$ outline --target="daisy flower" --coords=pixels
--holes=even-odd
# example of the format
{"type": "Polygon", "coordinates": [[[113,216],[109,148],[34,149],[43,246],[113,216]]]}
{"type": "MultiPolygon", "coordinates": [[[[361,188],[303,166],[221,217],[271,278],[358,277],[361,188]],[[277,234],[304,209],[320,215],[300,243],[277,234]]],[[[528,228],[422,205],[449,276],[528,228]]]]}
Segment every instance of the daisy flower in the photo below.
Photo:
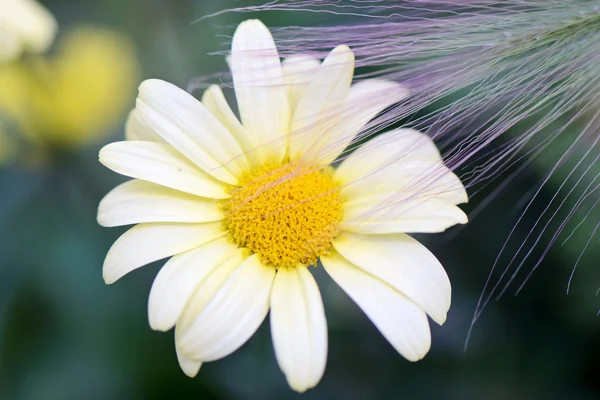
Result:
{"type": "Polygon", "coordinates": [[[57,23],[53,16],[41,5],[33,0],[0,0],[0,62],[5,62],[10,61],[20,56],[23,51],[41,52],[45,51],[51,44],[57,29],[57,23]]]}
{"type": "Polygon", "coordinates": [[[148,311],[151,328],[165,332],[175,326],[176,351],[182,370],[195,377],[202,363],[217,360],[235,351],[251,337],[269,313],[275,356],[292,389],[302,392],[317,385],[324,372],[327,354],[327,328],[322,298],[310,269],[320,262],[330,276],[363,310],[393,347],[409,361],[419,360],[429,351],[431,338],[427,315],[442,325],[450,305],[451,289],[448,277],[437,259],[425,247],[404,232],[439,232],[468,219],[456,205],[468,200],[461,181],[445,167],[437,148],[429,137],[411,129],[395,130],[375,137],[342,161],[337,170],[330,166],[376,114],[407,96],[407,91],[395,82],[374,79],[351,85],[354,69],[354,55],[346,45],[335,48],[322,63],[306,57],[293,57],[281,62],[269,30],[257,20],[242,22],[234,34],[230,62],[241,123],[217,86],[210,87],[199,101],[183,90],[161,80],[147,80],[141,84],[135,110],[131,112],[126,129],[126,141],[107,145],[100,152],[100,162],[116,172],[134,178],[111,191],[99,205],[98,220],[103,227],[137,224],[117,240],[108,252],[103,269],[105,282],[112,283],[138,267],[166,257],[171,257],[157,275],[150,293],[148,311]]]}

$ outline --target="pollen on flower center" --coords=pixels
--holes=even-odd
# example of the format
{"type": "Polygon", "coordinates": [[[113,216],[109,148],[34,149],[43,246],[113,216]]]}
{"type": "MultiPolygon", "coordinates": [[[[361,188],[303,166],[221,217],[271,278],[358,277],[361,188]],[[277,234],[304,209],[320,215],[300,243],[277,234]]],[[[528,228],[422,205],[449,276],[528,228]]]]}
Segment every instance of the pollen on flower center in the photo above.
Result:
{"type": "Polygon", "coordinates": [[[275,268],[293,267],[300,263],[306,265],[313,265],[318,257],[326,253],[331,247],[332,241],[338,232],[338,223],[341,217],[341,206],[336,185],[331,175],[331,168],[319,169],[312,165],[301,163],[291,163],[261,167],[253,170],[241,179],[240,186],[233,190],[231,199],[225,203],[225,223],[234,242],[255,252],[264,264],[275,268]]]}

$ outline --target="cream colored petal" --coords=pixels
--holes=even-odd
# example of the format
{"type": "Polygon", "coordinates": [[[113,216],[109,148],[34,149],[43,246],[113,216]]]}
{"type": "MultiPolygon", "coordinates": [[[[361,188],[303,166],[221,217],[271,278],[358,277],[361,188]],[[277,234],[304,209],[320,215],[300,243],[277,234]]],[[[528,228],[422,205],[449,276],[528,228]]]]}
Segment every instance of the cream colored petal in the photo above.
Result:
{"type": "Polygon", "coordinates": [[[233,136],[204,105],[187,92],[165,81],[152,79],[145,81],[140,85],[136,108],[142,120],[167,142],[208,174],[224,182],[231,184],[237,184],[238,178],[248,170],[249,166],[241,148],[233,136]]]}
{"type": "Polygon", "coordinates": [[[377,136],[366,143],[345,159],[336,170],[334,177],[342,186],[347,186],[358,180],[364,179],[370,175],[391,165],[406,162],[419,161],[429,165],[444,164],[441,156],[434,142],[427,135],[412,129],[397,129],[377,136]]]}
{"type": "Polygon", "coordinates": [[[132,142],[118,142],[112,143],[102,148],[99,154],[99,159],[102,164],[119,174],[147,181],[195,195],[211,198],[222,199],[230,197],[228,186],[210,176],[195,166],[169,145],[160,143],[130,141],[132,142]]]}
{"type": "Polygon", "coordinates": [[[389,165],[361,179],[352,182],[340,190],[341,199],[347,200],[375,196],[387,196],[399,201],[417,198],[422,200],[433,199],[456,205],[467,202],[468,198],[465,188],[459,178],[441,163],[431,163],[419,161],[401,161],[389,165]]]}
{"type": "MultiPolygon", "coordinates": [[[[38,2],[31,0],[3,0],[0,6],[0,25],[2,28],[2,34],[11,37],[27,50],[31,50],[35,52],[42,52],[48,49],[52,42],[56,33],[57,27],[57,22],[51,13],[38,2]]],[[[13,52],[12,56],[18,55],[18,52],[13,52]]]]}
{"type": "Polygon", "coordinates": [[[239,25],[233,37],[231,59],[231,67],[236,96],[242,122],[251,137],[257,153],[263,162],[279,162],[284,158],[287,148],[287,136],[291,119],[291,111],[284,83],[280,60],[272,37],[266,26],[258,20],[246,20],[239,25]]]}
{"type": "Polygon", "coordinates": [[[338,254],[334,252],[329,255],[321,258],[324,268],[333,279],[364,312],[393,347],[409,361],[417,361],[423,358],[430,349],[431,341],[430,331],[426,315],[422,310],[405,296],[387,284],[353,265],[338,254]]]}
{"type": "Polygon", "coordinates": [[[342,256],[356,267],[386,283],[400,292],[410,299],[440,325],[444,323],[451,303],[451,285],[445,270],[437,259],[427,248],[406,234],[380,235],[362,235],[343,232],[334,241],[334,247],[342,256]]]}
{"type": "Polygon", "coordinates": [[[234,137],[244,152],[247,159],[251,166],[255,166],[260,165],[261,159],[257,153],[256,146],[247,130],[242,125],[231,109],[220,87],[216,85],[212,85],[203,93],[202,102],[206,107],[229,131],[234,137]]]}
{"type": "Polygon", "coordinates": [[[295,268],[282,268],[278,270],[271,295],[271,311],[270,322],[273,342],[276,356],[279,366],[284,373],[291,388],[298,392],[303,392],[316,386],[324,373],[327,356],[327,333],[326,320],[320,292],[312,275],[305,266],[299,265],[295,268]]]}
{"type": "Polygon", "coordinates": [[[292,159],[318,154],[321,145],[320,142],[323,136],[340,122],[341,110],[349,92],[354,70],[354,53],[346,46],[338,46],[328,55],[315,73],[310,83],[306,88],[294,112],[290,128],[289,153],[292,159]]]}
{"type": "Polygon", "coordinates": [[[203,244],[225,235],[222,222],[212,222],[214,223],[195,224],[156,223],[142,224],[137,225],[126,232],[112,245],[104,261],[103,272],[104,279],[107,284],[113,283],[126,274],[149,263],[193,249],[203,244]]]}
{"type": "MultiPolygon", "coordinates": [[[[409,93],[408,89],[396,82],[380,79],[368,79],[352,85],[340,112],[340,121],[322,137],[317,155],[320,165],[330,164],[338,158],[360,131],[364,129],[366,124],[374,118],[382,111],[388,107],[408,97],[409,93]]],[[[365,130],[364,135],[370,134],[378,130],[375,125],[365,130]]]]}
{"type": "Polygon", "coordinates": [[[187,376],[192,378],[196,376],[200,369],[203,362],[199,361],[193,360],[183,353],[176,347],[176,352],[178,361],[180,366],[183,371],[187,376]]]}
{"type": "Polygon", "coordinates": [[[153,142],[166,143],[163,139],[146,124],[139,116],[139,112],[135,109],[132,109],[129,114],[125,126],[125,139],[128,141],[149,141],[153,142]]]}
{"type": "Polygon", "coordinates": [[[202,285],[202,290],[196,290],[194,293],[194,298],[190,300],[176,325],[176,332],[178,331],[176,338],[179,338],[177,342],[180,345],[181,334],[192,324],[197,316],[210,302],[228,279],[235,269],[239,267],[241,263],[247,259],[249,255],[247,249],[239,248],[234,253],[209,275],[202,285]]]}
{"type": "Polygon", "coordinates": [[[315,73],[318,69],[321,63],[320,60],[304,56],[293,56],[285,59],[282,63],[282,67],[283,75],[292,113],[293,113],[315,73]]]}
{"type": "Polygon", "coordinates": [[[258,259],[258,255],[252,255],[235,267],[229,274],[225,281],[219,276],[212,280],[214,273],[199,287],[184,312],[182,325],[177,324],[177,344],[187,354],[204,361],[211,361],[225,357],[239,348],[254,334],[268,313],[269,305],[269,296],[276,271],[270,267],[263,266],[258,259]]]}
{"type": "Polygon", "coordinates": [[[205,244],[195,249],[173,256],[161,269],[153,283],[148,302],[148,314],[150,326],[155,330],[166,331],[173,327],[180,316],[193,293],[212,272],[226,260],[236,253],[236,246],[229,243],[227,238],[220,238],[205,244]]]}
{"type": "Polygon", "coordinates": [[[466,191],[460,180],[444,165],[440,155],[432,140],[425,135],[413,130],[402,129],[383,134],[373,139],[347,158],[335,172],[334,177],[341,186],[340,196],[344,204],[344,222],[342,228],[353,232],[370,233],[415,232],[440,232],[456,224],[463,224],[467,222],[467,215],[454,205],[468,200],[466,191]]]}
{"type": "Polygon", "coordinates": [[[408,233],[433,233],[442,232],[454,225],[468,223],[468,217],[459,207],[434,198],[420,198],[416,195],[414,198],[400,199],[385,194],[378,196],[368,196],[348,201],[343,204],[343,219],[339,227],[346,231],[369,234],[408,233]]]}
{"type": "Polygon", "coordinates": [[[116,187],[103,198],[99,205],[97,220],[100,225],[108,227],[151,222],[175,222],[200,223],[218,221],[224,219],[224,215],[221,209],[221,202],[217,200],[204,198],[181,192],[148,182],[139,180],[131,180],[116,187]]]}

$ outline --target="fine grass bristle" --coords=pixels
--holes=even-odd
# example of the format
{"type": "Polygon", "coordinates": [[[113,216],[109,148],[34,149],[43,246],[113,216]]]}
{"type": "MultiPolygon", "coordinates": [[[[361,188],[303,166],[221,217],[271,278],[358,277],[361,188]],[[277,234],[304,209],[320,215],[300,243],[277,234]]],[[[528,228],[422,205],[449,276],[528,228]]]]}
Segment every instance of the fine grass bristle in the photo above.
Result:
{"type": "Polygon", "coordinates": [[[260,6],[242,7],[226,11],[247,12],[265,11],[300,12],[316,18],[313,27],[287,26],[272,29],[282,57],[300,53],[322,59],[336,45],[347,44],[355,52],[358,70],[357,79],[380,77],[400,82],[412,95],[378,116],[353,143],[359,143],[389,127],[405,126],[427,132],[441,147],[446,163],[460,175],[473,195],[493,181],[497,186],[471,215],[471,219],[527,169],[534,170],[543,180],[526,195],[517,225],[509,235],[492,268],[474,317],[475,323],[488,301],[502,294],[520,277],[518,293],[553,245],[572,242],[573,235],[582,236],[575,242],[585,244],[578,252],[585,251],[598,230],[600,194],[600,7],[596,1],[555,0],[541,1],[509,0],[505,1],[385,0],[362,1],[344,0],[281,0],[260,6]],[[514,235],[534,216],[524,239],[514,235]],[[538,195],[543,191],[554,193],[549,202],[538,195]],[[319,20],[324,13],[329,18],[319,20]]]}

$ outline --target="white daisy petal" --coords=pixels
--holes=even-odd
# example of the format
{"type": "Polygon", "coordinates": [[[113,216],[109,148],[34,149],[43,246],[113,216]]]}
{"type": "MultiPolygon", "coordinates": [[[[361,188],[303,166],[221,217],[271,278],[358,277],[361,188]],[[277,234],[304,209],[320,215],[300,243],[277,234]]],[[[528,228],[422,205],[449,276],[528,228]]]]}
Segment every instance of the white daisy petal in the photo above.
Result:
{"type": "Polygon", "coordinates": [[[216,85],[212,85],[203,93],[202,102],[206,107],[228,130],[237,141],[249,162],[252,166],[256,166],[260,160],[255,149],[256,146],[247,130],[242,125],[231,109],[220,87],[216,85]]]}
{"type": "MultiPolygon", "coordinates": [[[[203,282],[201,290],[195,290],[192,298],[188,301],[184,310],[176,324],[176,344],[181,347],[181,337],[188,329],[202,311],[210,302],[235,270],[248,258],[248,253],[247,249],[237,248],[234,253],[221,263],[203,282]]],[[[192,356],[197,359],[198,357],[189,353],[189,349],[184,349],[188,355],[192,356]]]]}
{"type": "Polygon", "coordinates": [[[178,324],[176,330],[178,346],[187,354],[204,361],[212,361],[225,357],[243,345],[256,331],[268,313],[269,305],[269,296],[276,271],[270,267],[263,266],[258,259],[258,255],[252,255],[232,269],[224,281],[222,274],[216,275],[217,270],[199,287],[186,308],[182,317],[182,324],[178,324]]]}
{"type": "Polygon", "coordinates": [[[468,219],[464,212],[454,205],[468,201],[466,190],[460,180],[445,166],[433,141],[425,135],[416,131],[403,129],[387,133],[375,138],[352,154],[341,164],[333,175],[341,186],[340,197],[344,203],[344,218],[341,229],[364,233],[423,232],[440,232],[456,224],[465,224],[468,219]]]}
{"type": "Polygon", "coordinates": [[[126,232],[113,244],[108,253],[104,262],[103,269],[104,280],[108,284],[112,283],[133,270],[152,262],[192,249],[226,234],[220,221],[211,223],[199,224],[154,223],[137,225],[126,232]]]}
{"type": "Polygon", "coordinates": [[[282,70],[291,109],[293,113],[304,93],[307,87],[312,79],[314,74],[318,69],[321,63],[320,60],[314,58],[303,56],[294,56],[285,59],[282,63],[282,70]]]}
{"type": "Polygon", "coordinates": [[[286,154],[287,141],[286,136],[289,131],[291,112],[283,77],[280,60],[271,34],[262,22],[255,20],[246,20],[239,25],[233,37],[231,57],[231,68],[237,101],[242,123],[251,136],[253,144],[257,147],[256,151],[261,157],[261,161],[280,162],[286,154]]]}
{"type": "Polygon", "coordinates": [[[409,93],[408,89],[395,82],[381,79],[370,79],[362,81],[351,86],[349,93],[340,112],[341,117],[338,123],[324,135],[320,144],[321,148],[318,154],[318,159],[321,165],[331,164],[346,148],[367,123],[388,107],[408,97],[409,93]]]}
{"type": "Polygon", "coordinates": [[[397,129],[377,136],[359,148],[345,159],[335,171],[335,179],[343,186],[348,186],[355,182],[365,178],[393,164],[417,161],[431,165],[443,165],[443,160],[434,142],[427,135],[412,129],[397,129]]]}
{"type": "Polygon", "coordinates": [[[343,205],[343,218],[339,225],[342,230],[353,232],[370,234],[405,233],[433,233],[442,232],[457,224],[465,224],[469,221],[467,215],[458,207],[435,198],[423,198],[417,197],[405,199],[396,199],[386,194],[378,196],[370,196],[347,201],[343,205]]]}
{"type": "Polygon", "coordinates": [[[184,193],[149,182],[138,180],[131,180],[116,187],[103,198],[99,205],[98,212],[98,223],[102,226],[108,227],[151,222],[177,222],[198,223],[218,221],[223,219],[224,215],[218,200],[204,198],[184,193]]]}
{"type": "Polygon", "coordinates": [[[465,189],[459,178],[444,165],[440,163],[433,164],[419,161],[397,162],[393,163],[378,171],[351,183],[340,190],[341,199],[353,199],[386,195],[390,197],[395,197],[398,201],[402,199],[417,198],[424,200],[435,199],[454,205],[468,202],[468,197],[465,189]]]}
{"type": "Polygon", "coordinates": [[[271,313],[270,320],[273,342],[277,360],[280,367],[284,373],[290,386],[297,392],[303,392],[317,385],[324,372],[327,355],[327,331],[325,315],[320,292],[312,275],[305,266],[299,265],[295,268],[280,268],[276,275],[271,296],[271,313]]]}
{"type": "Polygon", "coordinates": [[[341,200],[353,200],[366,197],[383,196],[395,197],[398,202],[403,199],[418,198],[423,200],[430,199],[436,199],[454,205],[468,202],[468,195],[460,179],[444,165],[440,163],[433,164],[420,161],[401,161],[396,163],[392,163],[343,186],[340,191],[341,200]]]}
{"type": "Polygon", "coordinates": [[[172,328],[183,311],[191,295],[213,270],[221,264],[228,258],[236,253],[236,246],[229,243],[227,238],[220,238],[205,244],[195,249],[174,256],[163,266],[153,283],[148,302],[148,313],[150,326],[155,330],[166,331],[172,328]]]}
{"type": "Polygon", "coordinates": [[[178,361],[180,366],[183,371],[187,376],[192,378],[196,376],[203,362],[194,360],[190,358],[179,350],[176,345],[176,352],[178,361]]]}
{"type": "Polygon", "coordinates": [[[128,141],[149,141],[154,142],[165,143],[165,141],[155,132],[140,118],[139,113],[136,109],[132,109],[129,114],[125,126],[125,139],[128,141]]]}
{"type": "Polygon", "coordinates": [[[186,159],[169,145],[160,143],[129,141],[131,142],[116,142],[105,146],[100,152],[99,159],[102,164],[114,171],[123,175],[151,182],[191,194],[211,198],[222,199],[230,197],[228,186],[215,179],[198,168],[186,159]]]}
{"type": "Polygon", "coordinates": [[[155,79],[145,80],[140,86],[136,107],[141,119],[154,129],[154,131],[181,153],[207,173],[218,179],[230,184],[237,184],[239,176],[248,169],[247,161],[240,146],[232,135],[204,105],[187,92],[167,82],[155,79]]]}
{"type": "Polygon", "coordinates": [[[338,254],[334,252],[329,255],[321,258],[324,268],[332,278],[364,312],[393,347],[409,361],[417,361],[423,358],[430,349],[431,341],[430,331],[426,315],[421,309],[405,296],[380,280],[353,265],[338,254]]]}
{"type": "Polygon", "coordinates": [[[346,46],[337,46],[326,58],[315,73],[310,83],[306,88],[294,112],[290,130],[289,152],[292,158],[298,158],[310,153],[315,155],[318,151],[323,135],[339,123],[341,108],[349,92],[354,70],[354,53],[346,46]]]}
{"type": "Polygon", "coordinates": [[[436,322],[441,325],[445,322],[451,301],[451,285],[445,270],[437,259],[427,248],[411,237],[404,234],[382,235],[363,235],[343,232],[333,241],[334,248],[346,259],[358,268],[386,283],[401,292],[427,313],[436,322]]]}

